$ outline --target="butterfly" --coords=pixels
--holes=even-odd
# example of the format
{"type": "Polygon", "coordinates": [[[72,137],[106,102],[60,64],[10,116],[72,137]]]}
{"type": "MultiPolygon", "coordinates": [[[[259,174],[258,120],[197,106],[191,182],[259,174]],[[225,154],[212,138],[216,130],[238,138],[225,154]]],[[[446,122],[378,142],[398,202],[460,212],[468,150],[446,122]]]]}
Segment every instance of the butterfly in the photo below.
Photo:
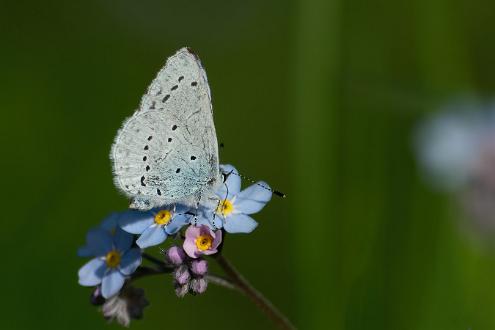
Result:
{"type": "Polygon", "coordinates": [[[223,181],[219,168],[218,146],[213,117],[211,95],[206,74],[197,55],[188,48],[182,48],[169,58],[149,87],[147,93],[143,96],[138,110],[123,123],[115,138],[110,155],[116,187],[131,199],[131,208],[142,210],[146,210],[168,204],[181,204],[196,208],[202,200],[216,199],[214,192],[223,181]]]}

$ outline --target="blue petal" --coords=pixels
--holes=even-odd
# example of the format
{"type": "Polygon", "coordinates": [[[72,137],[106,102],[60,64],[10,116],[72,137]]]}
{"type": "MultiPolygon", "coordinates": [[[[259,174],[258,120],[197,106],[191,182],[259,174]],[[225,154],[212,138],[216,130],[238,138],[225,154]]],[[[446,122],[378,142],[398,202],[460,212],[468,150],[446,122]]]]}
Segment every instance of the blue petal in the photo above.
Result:
{"type": "Polygon", "coordinates": [[[264,182],[259,182],[252,185],[241,192],[237,195],[234,204],[234,210],[241,212],[245,214],[251,214],[259,212],[270,200],[272,196],[272,193],[268,185],[264,182]]]}
{"type": "Polygon", "coordinates": [[[211,210],[203,210],[203,212],[199,212],[196,220],[192,216],[190,222],[195,225],[206,225],[212,229],[212,230],[216,230],[222,228],[223,224],[223,218],[211,210]]]}
{"type": "Polygon", "coordinates": [[[107,231],[112,232],[116,229],[118,221],[119,216],[120,218],[120,213],[115,212],[113,213],[112,213],[103,220],[100,226],[103,229],[107,231]]]}
{"type": "Polygon", "coordinates": [[[180,204],[176,204],[178,205],[175,205],[175,210],[174,210],[176,214],[185,214],[187,212],[191,211],[191,208],[180,204]]]}
{"type": "Polygon", "coordinates": [[[143,232],[139,238],[136,242],[139,247],[144,248],[160,244],[166,240],[167,236],[167,235],[163,227],[161,226],[151,226],[143,232]]]}
{"type": "Polygon", "coordinates": [[[149,211],[145,212],[137,211],[128,211],[121,215],[119,219],[119,224],[122,229],[129,233],[134,234],[140,234],[144,232],[154,221],[154,215],[149,211]]]}
{"type": "Polygon", "coordinates": [[[132,245],[134,236],[131,234],[119,228],[115,231],[114,238],[114,244],[115,248],[121,252],[124,252],[128,250],[131,246],[132,245]]]}
{"type": "Polygon", "coordinates": [[[121,273],[128,276],[132,274],[142,262],[141,253],[140,249],[136,248],[132,248],[123,255],[121,260],[120,269],[121,273]]]}
{"type": "Polygon", "coordinates": [[[85,286],[95,286],[101,283],[106,267],[105,261],[99,258],[94,258],[88,262],[82,267],[78,271],[79,280],[79,284],[85,286]]]}
{"type": "Polygon", "coordinates": [[[121,274],[119,270],[114,268],[109,271],[103,278],[101,288],[103,297],[108,299],[118,293],[122,287],[125,281],[125,278],[123,274],[121,274]]]}
{"type": "Polygon", "coordinates": [[[91,250],[88,246],[83,246],[78,249],[77,254],[80,257],[89,257],[93,256],[93,254],[91,250]]]}
{"type": "Polygon", "coordinates": [[[170,235],[172,235],[176,233],[185,225],[189,223],[191,217],[192,216],[181,213],[178,214],[176,213],[171,220],[164,228],[166,232],[170,235]]]}
{"type": "Polygon", "coordinates": [[[249,233],[253,231],[258,225],[256,221],[249,216],[244,214],[235,214],[230,216],[225,219],[224,228],[228,233],[249,233]]]}
{"type": "Polygon", "coordinates": [[[230,199],[240,191],[241,185],[241,179],[236,169],[231,165],[221,165],[220,168],[221,171],[228,176],[225,182],[219,188],[216,193],[221,199],[230,199]]]}
{"type": "Polygon", "coordinates": [[[108,232],[100,228],[92,229],[88,231],[86,239],[87,241],[87,247],[91,250],[92,255],[97,256],[102,256],[107,254],[112,248],[113,238],[112,240],[112,235],[108,232]]]}

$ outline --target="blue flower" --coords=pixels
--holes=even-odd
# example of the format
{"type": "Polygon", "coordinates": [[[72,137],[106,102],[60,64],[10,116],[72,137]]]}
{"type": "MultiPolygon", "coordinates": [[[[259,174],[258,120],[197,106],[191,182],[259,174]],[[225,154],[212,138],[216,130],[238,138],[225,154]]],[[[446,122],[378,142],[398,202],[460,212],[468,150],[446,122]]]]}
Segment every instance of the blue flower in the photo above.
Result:
{"type": "Polygon", "coordinates": [[[214,210],[206,208],[203,212],[203,218],[198,221],[203,225],[206,219],[210,226],[216,229],[222,227],[229,233],[250,233],[257,227],[257,223],[250,215],[258,212],[271,200],[272,192],[268,185],[264,182],[258,182],[241,191],[241,179],[236,169],[231,165],[221,165],[220,169],[228,178],[215,194],[220,198],[214,210]]]}
{"type": "Polygon", "coordinates": [[[139,238],[136,242],[139,247],[144,248],[160,244],[164,242],[168,236],[176,234],[184,225],[189,223],[190,215],[185,213],[189,210],[183,206],[175,206],[173,207],[164,207],[144,212],[140,211],[130,211],[120,217],[119,222],[120,227],[127,232],[134,234],[140,234],[139,238]]]}
{"type": "MultiPolygon", "coordinates": [[[[99,227],[100,228],[112,234],[115,233],[116,227],[117,229],[118,219],[121,214],[122,213],[118,213],[114,212],[115,213],[112,213],[103,220],[99,227]]],[[[78,256],[83,257],[89,257],[93,256],[92,252],[89,246],[89,241],[87,241],[85,246],[80,247],[77,252],[78,256]]]]}
{"type": "Polygon", "coordinates": [[[79,284],[86,286],[96,286],[101,284],[101,290],[103,297],[109,298],[118,293],[124,284],[125,278],[133,273],[141,263],[141,251],[137,248],[131,248],[133,241],[133,235],[129,234],[118,228],[115,229],[114,234],[103,228],[97,228],[89,231],[87,235],[87,245],[88,253],[95,257],[78,270],[79,284]]]}

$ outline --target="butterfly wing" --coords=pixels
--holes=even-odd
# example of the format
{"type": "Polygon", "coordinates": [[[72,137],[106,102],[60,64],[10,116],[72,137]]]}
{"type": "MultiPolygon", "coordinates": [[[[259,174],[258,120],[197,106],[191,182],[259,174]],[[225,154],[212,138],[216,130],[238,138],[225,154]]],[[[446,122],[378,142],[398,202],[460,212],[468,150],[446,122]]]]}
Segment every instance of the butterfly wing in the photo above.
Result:
{"type": "Polygon", "coordinates": [[[215,129],[213,121],[210,91],[206,75],[197,56],[184,47],[166,61],[166,65],[161,70],[151,84],[147,93],[143,96],[139,110],[123,124],[115,139],[111,152],[115,184],[117,188],[133,200],[132,208],[147,209],[165,204],[180,203],[193,206],[198,203],[202,196],[212,190],[219,180],[218,147],[215,129]]]}

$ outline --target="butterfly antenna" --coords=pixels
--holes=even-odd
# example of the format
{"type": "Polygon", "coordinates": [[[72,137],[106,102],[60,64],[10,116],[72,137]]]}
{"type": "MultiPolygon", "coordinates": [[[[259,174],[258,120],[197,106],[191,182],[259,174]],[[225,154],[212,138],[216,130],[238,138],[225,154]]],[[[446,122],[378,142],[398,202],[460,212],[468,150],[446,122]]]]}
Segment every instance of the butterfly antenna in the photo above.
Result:
{"type": "Polygon", "coordinates": [[[217,206],[213,213],[212,225],[216,228],[217,228],[216,223],[215,225],[216,213],[217,213],[216,210],[218,210],[220,206],[223,202],[223,200],[227,199],[229,193],[229,189],[227,184],[225,183],[226,179],[230,173],[224,175],[224,184],[226,188],[226,195],[224,199],[222,200],[218,200],[217,206]]]}
{"type": "Polygon", "coordinates": [[[286,194],[277,190],[271,188],[262,184],[257,182],[251,178],[243,175],[239,173],[233,172],[235,171],[230,171],[226,176],[233,174],[238,176],[243,179],[248,181],[253,184],[255,184],[265,189],[270,191],[277,196],[282,198],[286,198],[286,194]]]}

